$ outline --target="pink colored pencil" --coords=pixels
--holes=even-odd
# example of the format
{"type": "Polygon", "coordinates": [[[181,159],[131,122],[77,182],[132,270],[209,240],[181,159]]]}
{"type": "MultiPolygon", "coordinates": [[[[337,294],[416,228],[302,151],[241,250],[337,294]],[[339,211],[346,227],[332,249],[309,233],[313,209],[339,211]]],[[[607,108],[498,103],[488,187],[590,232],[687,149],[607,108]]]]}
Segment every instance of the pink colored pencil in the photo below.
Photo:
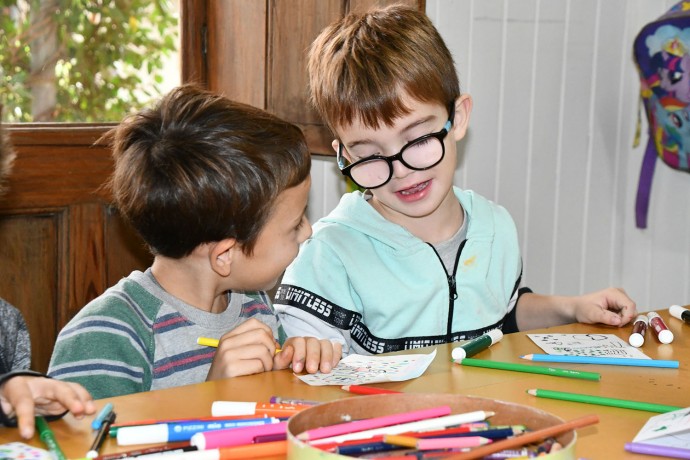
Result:
{"type": "Polygon", "coordinates": [[[451,414],[451,408],[447,405],[433,408],[401,413],[344,423],[312,429],[302,433],[297,436],[299,440],[308,441],[331,437],[384,427],[422,420],[430,419],[451,414]]]}
{"type": "Polygon", "coordinates": [[[256,436],[284,433],[287,431],[287,422],[282,422],[266,425],[202,432],[193,435],[190,441],[191,445],[195,446],[200,450],[205,450],[217,448],[230,447],[247,444],[252,444],[256,436]]]}

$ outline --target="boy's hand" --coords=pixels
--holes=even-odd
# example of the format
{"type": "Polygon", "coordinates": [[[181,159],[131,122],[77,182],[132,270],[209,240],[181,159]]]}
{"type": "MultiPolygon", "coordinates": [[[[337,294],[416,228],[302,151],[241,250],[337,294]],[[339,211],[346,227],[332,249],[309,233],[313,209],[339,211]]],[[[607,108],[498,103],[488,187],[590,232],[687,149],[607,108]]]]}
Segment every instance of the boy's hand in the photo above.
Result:
{"type": "Polygon", "coordinates": [[[323,373],[329,373],[332,369],[340,360],[342,356],[342,345],[337,342],[332,342],[326,339],[320,340],[313,337],[290,337],[285,343],[281,352],[274,357],[274,369],[284,369],[292,365],[293,372],[298,373],[305,371],[309,373],[315,373],[320,370],[323,373]]]}
{"type": "Polygon", "coordinates": [[[20,435],[26,439],[30,439],[34,433],[34,414],[49,415],[58,415],[67,410],[78,418],[95,413],[96,408],[92,398],[88,391],[79,384],[36,376],[19,376],[10,378],[3,384],[0,393],[0,402],[3,412],[9,417],[16,416],[20,435]]]}
{"type": "Polygon", "coordinates": [[[211,367],[207,376],[207,380],[213,380],[253,374],[271,370],[273,366],[273,359],[277,345],[270,327],[259,321],[252,318],[221,337],[211,367]]]}
{"type": "Polygon", "coordinates": [[[608,288],[603,290],[577,297],[575,303],[575,317],[578,322],[589,324],[599,323],[619,327],[627,324],[636,316],[636,304],[622,289],[616,288],[608,288]]]}

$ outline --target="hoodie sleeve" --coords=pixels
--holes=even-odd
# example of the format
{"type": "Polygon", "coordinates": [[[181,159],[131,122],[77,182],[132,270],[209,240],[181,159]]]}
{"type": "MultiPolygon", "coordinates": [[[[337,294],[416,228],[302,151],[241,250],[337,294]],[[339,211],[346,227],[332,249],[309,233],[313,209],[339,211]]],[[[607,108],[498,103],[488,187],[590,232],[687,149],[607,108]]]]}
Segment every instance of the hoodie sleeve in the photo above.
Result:
{"type": "Polygon", "coordinates": [[[346,270],[336,252],[322,241],[311,239],[304,243],[297,258],[287,269],[277,290],[274,301],[274,307],[288,336],[309,336],[341,342],[345,356],[351,348],[350,328],[362,316],[356,310],[353,300],[353,295],[346,270]]]}

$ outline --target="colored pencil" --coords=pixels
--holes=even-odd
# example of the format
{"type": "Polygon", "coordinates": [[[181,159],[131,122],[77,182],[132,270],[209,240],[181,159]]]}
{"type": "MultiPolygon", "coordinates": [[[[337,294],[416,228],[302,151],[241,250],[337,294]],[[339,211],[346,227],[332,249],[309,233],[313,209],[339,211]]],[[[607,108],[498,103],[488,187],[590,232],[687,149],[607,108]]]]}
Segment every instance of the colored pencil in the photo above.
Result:
{"type": "MultiPolygon", "coordinates": [[[[197,340],[197,344],[199,345],[218,348],[219,344],[219,339],[210,338],[206,337],[198,337],[197,340]]],[[[282,351],[281,347],[276,347],[275,354],[276,354],[282,351]]]]}
{"type": "Polygon", "coordinates": [[[451,414],[451,408],[448,406],[441,406],[432,408],[395,414],[343,423],[312,429],[297,435],[297,438],[304,441],[310,441],[368,430],[422,420],[440,417],[451,414]]]}
{"type": "Polygon", "coordinates": [[[163,453],[167,454],[176,453],[181,453],[191,451],[198,451],[197,447],[193,446],[190,446],[188,442],[184,442],[180,443],[170,443],[165,445],[145,448],[112,454],[102,455],[96,458],[96,460],[117,460],[125,458],[137,457],[141,457],[152,454],[158,454],[163,453]]]}
{"type": "Polygon", "coordinates": [[[556,368],[528,365],[515,363],[492,361],[469,358],[454,361],[460,365],[467,366],[512,371],[547,375],[596,381],[599,381],[601,377],[599,373],[556,368]]]}
{"type": "Polygon", "coordinates": [[[625,444],[625,450],[631,452],[635,453],[665,457],[685,459],[690,459],[690,449],[649,444],[631,442],[625,444]]]}
{"type": "Polygon", "coordinates": [[[526,392],[537,397],[600,405],[659,413],[664,413],[682,409],[681,407],[664,405],[660,404],[627,400],[605,397],[591,395],[539,389],[530,389],[526,392]]]}
{"type": "Polygon", "coordinates": [[[398,394],[403,392],[398,391],[385,389],[381,388],[373,387],[358,385],[345,385],[340,387],[343,390],[351,393],[363,395],[386,394],[398,394]]]}
{"type": "Polygon", "coordinates": [[[609,365],[642,367],[675,368],[679,368],[679,362],[674,360],[661,360],[647,359],[625,358],[603,357],[583,356],[561,355],[535,354],[521,355],[523,359],[540,362],[552,362],[563,363],[586,364],[609,365]]]}
{"type": "Polygon", "coordinates": [[[169,460],[226,460],[249,459],[267,457],[285,457],[287,450],[287,441],[276,441],[267,443],[242,445],[232,447],[193,451],[178,453],[160,455],[154,454],[150,456],[144,456],[143,459],[152,458],[169,460]]]}
{"type": "Polygon", "coordinates": [[[385,435],[383,441],[385,443],[392,444],[404,447],[408,447],[419,450],[428,450],[458,448],[472,448],[484,445],[492,442],[492,440],[480,436],[476,436],[457,438],[417,438],[412,436],[394,435],[385,435]]]}
{"type": "Polygon", "coordinates": [[[398,434],[408,432],[436,430],[466,423],[476,422],[485,420],[496,413],[489,411],[474,411],[466,413],[455,414],[429,419],[395,425],[352,433],[311,441],[311,445],[325,444],[335,442],[342,442],[357,439],[366,439],[378,435],[389,434],[387,435],[398,434]]]}
{"type": "Polygon", "coordinates": [[[546,438],[556,436],[571,430],[594,424],[599,422],[599,417],[596,415],[590,415],[534,431],[527,432],[521,435],[499,441],[451,456],[447,457],[448,460],[469,460],[481,458],[500,451],[504,450],[517,448],[546,438]]]}

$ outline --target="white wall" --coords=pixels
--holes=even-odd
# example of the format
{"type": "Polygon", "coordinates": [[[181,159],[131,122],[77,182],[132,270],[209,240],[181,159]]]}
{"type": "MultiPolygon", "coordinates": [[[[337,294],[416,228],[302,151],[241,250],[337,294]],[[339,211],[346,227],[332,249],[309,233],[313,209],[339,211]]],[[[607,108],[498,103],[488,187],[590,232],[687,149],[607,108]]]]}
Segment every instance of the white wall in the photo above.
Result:
{"type": "MultiPolygon", "coordinates": [[[[624,287],[643,311],[690,303],[690,202],[690,176],[658,162],[653,183],[648,229],[636,229],[634,221],[634,202],[645,137],[644,113],[642,147],[632,148],[636,122],[639,84],[632,57],[632,41],[643,24],[657,17],[674,4],[675,0],[427,0],[427,11],[454,54],[463,92],[469,92],[475,101],[469,132],[460,145],[461,158],[456,177],[457,186],[474,190],[508,208],[517,223],[523,250],[525,284],[540,293],[579,294],[612,285],[624,287]]],[[[333,209],[344,187],[332,158],[315,159],[309,216],[314,220],[333,209]]]]}

